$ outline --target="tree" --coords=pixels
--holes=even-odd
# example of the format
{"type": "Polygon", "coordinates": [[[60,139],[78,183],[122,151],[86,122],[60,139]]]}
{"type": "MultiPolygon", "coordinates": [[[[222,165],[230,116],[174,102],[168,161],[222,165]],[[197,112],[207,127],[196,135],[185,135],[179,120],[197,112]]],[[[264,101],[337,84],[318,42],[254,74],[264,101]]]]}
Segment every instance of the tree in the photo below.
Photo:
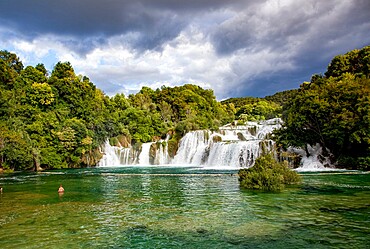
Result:
{"type": "Polygon", "coordinates": [[[11,52],[1,50],[0,53],[0,86],[2,86],[6,89],[10,89],[12,88],[16,78],[19,74],[23,68],[23,64],[22,63],[16,55],[17,54],[9,53],[11,52]]]}
{"type": "Polygon", "coordinates": [[[276,132],[278,143],[285,147],[292,146],[296,146],[303,147],[307,144],[314,145],[318,143],[328,152],[333,153],[336,164],[357,168],[367,168],[370,164],[361,165],[358,160],[368,163],[370,155],[370,79],[363,77],[357,77],[353,74],[345,73],[339,77],[335,78],[316,77],[310,82],[303,83],[288,109],[283,128],[276,132]]]}
{"type": "Polygon", "coordinates": [[[33,169],[33,165],[32,146],[30,145],[30,141],[26,132],[22,129],[22,125],[20,121],[16,119],[5,122],[0,122],[0,168],[10,169],[15,170],[28,170],[33,169]]]}
{"type": "Polygon", "coordinates": [[[251,104],[247,104],[242,107],[236,112],[236,116],[243,120],[244,122],[247,121],[255,121],[269,119],[273,118],[278,117],[281,112],[282,107],[276,103],[264,100],[260,100],[251,104]]]}
{"type": "Polygon", "coordinates": [[[349,73],[357,76],[358,77],[365,76],[363,77],[370,78],[370,46],[367,46],[359,50],[355,49],[343,55],[339,55],[334,57],[332,61],[331,61],[325,74],[326,78],[333,77],[339,77],[346,73],[349,73]]]}
{"type": "Polygon", "coordinates": [[[51,105],[54,101],[55,100],[53,91],[52,90],[52,89],[48,83],[36,83],[36,82],[32,84],[31,88],[31,92],[29,96],[30,99],[32,104],[35,105],[51,105]]]}

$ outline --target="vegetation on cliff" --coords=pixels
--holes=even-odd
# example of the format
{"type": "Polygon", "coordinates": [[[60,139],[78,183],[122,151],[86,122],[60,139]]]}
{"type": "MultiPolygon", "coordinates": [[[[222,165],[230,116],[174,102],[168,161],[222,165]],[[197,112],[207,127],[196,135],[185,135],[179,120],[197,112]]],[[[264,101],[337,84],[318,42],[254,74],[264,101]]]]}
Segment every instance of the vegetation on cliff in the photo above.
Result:
{"type": "Polygon", "coordinates": [[[221,102],[217,101],[212,90],[189,84],[175,87],[164,87],[154,90],[144,86],[137,94],[128,95],[118,94],[112,97],[107,96],[92,83],[88,77],[76,74],[71,64],[67,62],[58,62],[52,71],[48,73],[43,64],[25,67],[16,55],[6,51],[0,51],[0,169],[27,170],[45,168],[50,169],[72,167],[94,166],[102,156],[98,148],[109,138],[112,145],[131,146],[138,149],[142,143],[159,140],[171,133],[171,139],[168,143],[171,156],[176,153],[179,139],[189,130],[206,129],[216,130],[220,126],[235,120],[242,124],[247,121],[283,117],[284,127],[275,133],[275,138],[281,147],[314,145],[318,142],[338,165],[350,166],[356,169],[370,169],[370,46],[359,50],[354,50],[344,55],[335,56],[324,75],[314,75],[310,82],[305,82],[298,89],[281,92],[264,98],[232,98],[221,102]]]}
{"type": "Polygon", "coordinates": [[[325,75],[314,75],[310,82],[303,83],[298,90],[294,98],[289,101],[283,116],[284,122],[283,129],[276,132],[276,138],[279,144],[285,148],[289,146],[305,147],[307,144],[314,145],[318,143],[326,150],[326,154],[332,156],[333,163],[339,166],[350,167],[354,169],[370,169],[370,48],[369,46],[359,50],[354,50],[344,55],[336,56],[329,65],[325,75]]]}
{"type": "Polygon", "coordinates": [[[113,145],[118,145],[139,147],[141,143],[158,140],[165,137],[167,133],[172,133],[171,148],[176,149],[175,143],[187,131],[197,129],[216,129],[221,125],[231,122],[234,118],[234,112],[217,101],[212,90],[206,90],[194,85],[186,85],[172,88],[166,87],[155,90],[143,87],[139,93],[126,96],[118,94],[110,98],[97,88],[86,76],[76,75],[71,64],[67,62],[58,62],[50,74],[42,64],[25,67],[15,54],[5,51],[0,51],[0,168],[18,170],[27,170],[45,168],[49,169],[94,166],[102,156],[98,148],[108,137],[113,145]]]}

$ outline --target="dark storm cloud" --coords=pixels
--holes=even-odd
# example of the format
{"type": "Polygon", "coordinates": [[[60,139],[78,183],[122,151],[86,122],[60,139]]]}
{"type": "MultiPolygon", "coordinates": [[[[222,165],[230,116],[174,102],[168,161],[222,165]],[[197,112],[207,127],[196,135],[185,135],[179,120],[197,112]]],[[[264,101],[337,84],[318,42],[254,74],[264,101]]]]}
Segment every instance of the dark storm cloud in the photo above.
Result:
{"type": "Polygon", "coordinates": [[[273,68],[260,74],[241,80],[237,90],[230,93],[231,96],[238,95],[247,95],[262,96],[272,94],[282,89],[296,88],[304,81],[309,81],[312,75],[324,73],[329,62],[335,55],[345,53],[350,50],[363,47],[370,44],[370,1],[366,0],[342,1],[331,0],[333,1],[293,1],[285,6],[279,6],[280,1],[269,1],[276,4],[268,9],[261,8],[263,4],[245,9],[243,13],[222,23],[211,35],[211,39],[219,55],[226,56],[241,51],[245,53],[253,53],[265,50],[279,53],[294,65],[294,69],[274,71],[273,68]]]}
{"type": "Polygon", "coordinates": [[[23,35],[31,39],[42,34],[51,34],[61,36],[69,36],[71,41],[75,44],[79,42],[85,46],[85,50],[89,48],[94,48],[95,42],[85,44],[83,40],[88,38],[97,41],[112,36],[133,33],[138,33],[138,40],[133,45],[151,48],[158,46],[161,42],[174,37],[179,33],[184,25],[183,19],[169,11],[160,11],[145,7],[145,2],[135,1],[130,1],[72,0],[55,1],[43,0],[38,1],[18,0],[0,1],[0,7],[1,11],[0,22],[7,27],[11,27],[23,35]]]}
{"type": "Polygon", "coordinates": [[[280,6],[277,4],[268,11],[261,10],[261,5],[250,6],[239,13],[239,14],[220,25],[211,36],[212,40],[219,54],[228,54],[240,49],[258,49],[267,48],[283,50],[295,40],[306,39],[313,39],[319,44],[324,44],[354,32],[358,32],[359,26],[365,24],[369,25],[370,1],[366,0],[362,0],[348,1],[348,7],[343,13],[333,14],[342,1],[296,1],[287,6],[280,6]],[[314,33],[315,29],[320,32],[314,33]],[[314,38],[309,36],[314,34],[314,38]]]}
{"type": "MultiPolygon", "coordinates": [[[[26,55],[31,51],[45,47],[58,54],[58,58],[75,60],[81,70],[93,75],[98,80],[112,77],[112,82],[123,82],[129,79],[132,85],[126,89],[133,89],[147,78],[155,82],[188,82],[210,82],[219,98],[248,95],[261,96],[272,94],[277,91],[298,87],[302,81],[309,80],[312,74],[325,72],[327,66],[333,56],[370,44],[370,0],[364,0],[186,0],[140,0],[134,1],[110,0],[0,0],[0,44],[15,46],[26,55]],[[105,72],[102,68],[103,63],[109,69],[114,68],[115,73],[105,72]],[[154,69],[156,73],[150,73],[148,69],[154,69]],[[132,72],[132,67],[138,70],[132,72]]],[[[123,85],[112,83],[109,93],[123,85]]]]}
{"type": "MultiPolygon", "coordinates": [[[[182,1],[156,0],[143,0],[133,1],[111,0],[107,1],[99,0],[41,0],[37,1],[21,0],[5,0],[0,2],[1,15],[0,16],[0,23],[5,26],[14,28],[24,36],[31,39],[42,34],[51,34],[63,36],[70,36],[72,43],[76,44],[82,39],[88,38],[98,40],[102,38],[107,38],[111,36],[132,34],[138,39],[129,41],[131,46],[135,48],[151,49],[156,48],[166,41],[172,39],[178,35],[181,30],[187,26],[194,14],[208,11],[229,4],[229,1],[219,0],[209,1],[200,0],[182,1]]],[[[85,50],[95,48],[96,42],[88,43],[80,42],[85,46],[85,50]]]]}

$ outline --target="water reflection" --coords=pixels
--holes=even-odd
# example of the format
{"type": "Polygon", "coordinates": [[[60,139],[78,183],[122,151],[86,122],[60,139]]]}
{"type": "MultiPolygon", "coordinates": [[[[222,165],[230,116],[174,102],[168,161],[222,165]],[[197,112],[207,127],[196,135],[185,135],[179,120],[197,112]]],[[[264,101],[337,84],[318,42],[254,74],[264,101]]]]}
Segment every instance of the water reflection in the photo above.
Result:
{"type": "Polygon", "coordinates": [[[5,233],[0,233],[0,248],[31,248],[35,247],[56,248],[69,248],[77,246],[87,248],[172,248],[176,247],[191,248],[292,248],[329,248],[346,247],[349,241],[352,248],[365,248],[369,239],[369,223],[370,204],[369,175],[304,175],[304,184],[298,188],[289,189],[277,194],[240,190],[237,177],[229,172],[198,171],[193,169],[141,168],[107,169],[64,170],[56,174],[15,175],[0,178],[0,185],[6,184],[6,193],[1,198],[0,226],[5,233]],[[66,193],[62,196],[55,197],[55,185],[60,182],[66,187],[66,193]]]}

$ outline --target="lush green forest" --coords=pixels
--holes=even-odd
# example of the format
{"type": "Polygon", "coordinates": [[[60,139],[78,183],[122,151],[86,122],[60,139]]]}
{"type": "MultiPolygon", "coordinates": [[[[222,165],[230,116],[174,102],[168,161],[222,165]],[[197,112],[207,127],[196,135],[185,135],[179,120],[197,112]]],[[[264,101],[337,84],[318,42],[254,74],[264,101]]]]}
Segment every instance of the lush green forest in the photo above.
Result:
{"type": "Polygon", "coordinates": [[[338,165],[336,166],[357,169],[370,169],[370,45],[362,49],[351,51],[343,55],[339,55],[333,58],[324,75],[313,75],[310,82],[303,82],[293,98],[289,99],[285,106],[283,115],[284,125],[283,129],[276,132],[276,139],[282,147],[294,146],[305,147],[307,144],[314,145],[318,143],[325,149],[324,153],[331,157],[332,163],[338,165]]]}
{"type": "Polygon", "coordinates": [[[126,96],[119,94],[112,97],[107,96],[92,83],[87,76],[76,75],[71,64],[67,62],[58,62],[50,74],[42,64],[24,67],[17,55],[1,50],[0,55],[0,168],[5,169],[20,170],[64,168],[71,167],[83,167],[95,165],[102,155],[99,151],[99,147],[106,139],[111,138],[112,143],[119,141],[124,146],[130,144],[137,146],[144,142],[153,141],[165,137],[168,133],[172,134],[172,143],[176,144],[177,140],[187,131],[197,129],[216,129],[221,125],[231,122],[234,118],[234,109],[217,101],[212,90],[206,90],[194,85],[186,85],[171,88],[163,86],[161,89],[153,90],[144,86],[137,94],[126,96]]]}
{"type": "Polygon", "coordinates": [[[120,94],[110,97],[105,94],[93,84],[87,76],[77,75],[69,62],[58,62],[50,73],[42,64],[24,67],[16,54],[0,50],[0,169],[25,170],[68,168],[94,166],[102,157],[99,147],[108,139],[114,144],[119,142],[123,146],[133,145],[139,147],[142,143],[157,140],[171,134],[170,146],[175,152],[179,140],[188,130],[207,129],[215,130],[220,126],[235,120],[242,123],[248,120],[257,120],[282,117],[285,123],[284,128],[276,133],[276,139],[281,148],[320,143],[338,165],[358,167],[368,170],[370,162],[370,92],[369,72],[370,68],[370,46],[334,57],[325,75],[314,75],[310,82],[303,83],[299,89],[281,92],[264,98],[234,98],[219,102],[215,97],[213,91],[189,84],[172,88],[164,86],[155,90],[144,86],[138,93],[127,96],[120,94]]]}

